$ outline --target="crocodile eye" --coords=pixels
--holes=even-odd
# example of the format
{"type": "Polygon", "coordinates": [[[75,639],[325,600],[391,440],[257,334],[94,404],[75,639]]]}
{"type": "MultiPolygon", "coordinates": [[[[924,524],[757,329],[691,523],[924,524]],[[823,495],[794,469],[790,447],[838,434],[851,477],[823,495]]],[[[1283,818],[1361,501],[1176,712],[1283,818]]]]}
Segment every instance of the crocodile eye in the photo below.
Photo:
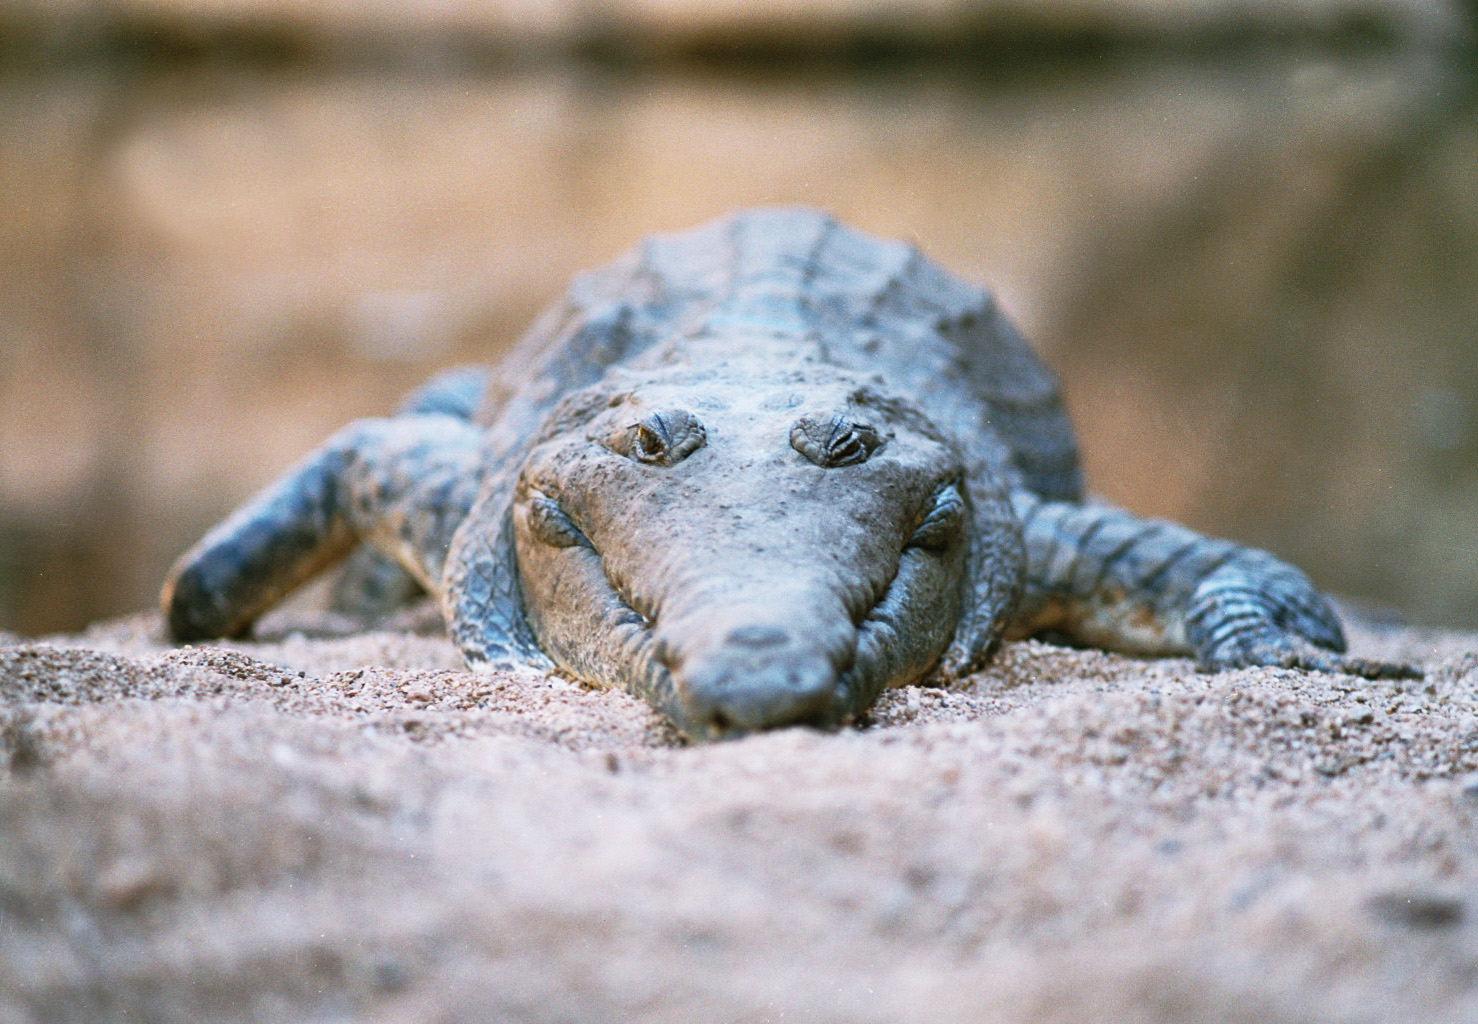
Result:
{"type": "Polygon", "coordinates": [[[679,409],[654,412],[638,423],[616,430],[601,442],[613,452],[645,464],[664,466],[676,464],[706,444],[706,432],[701,422],[692,413],[679,409]]]}
{"type": "Polygon", "coordinates": [[[828,468],[858,464],[867,460],[874,452],[885,444],[887,439],[869,424],[856,422],[843,415],[835,414],[827,416],[803,416],[792,428],[790,439],[791,446],[816,465],[828,468]]]}
{"type": "Polygon", "coordinates": [[[941,551],[961,536],[965,523],[967,510],[958,482],[953,481],[937,488],[906,546],[941,551]]]}

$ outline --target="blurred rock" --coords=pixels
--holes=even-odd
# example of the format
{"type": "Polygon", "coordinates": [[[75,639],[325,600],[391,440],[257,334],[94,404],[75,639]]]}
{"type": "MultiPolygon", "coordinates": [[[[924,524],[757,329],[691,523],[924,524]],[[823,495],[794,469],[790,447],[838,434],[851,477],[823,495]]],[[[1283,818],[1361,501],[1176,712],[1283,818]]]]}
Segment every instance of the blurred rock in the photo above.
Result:
{"type": "Polygon", "coordinates": [[[944,46],[987,38],[1089,37],[1127,41],[1180,41],[1250,35],[1311,38],[1347,34],[1439,42],[1465,23],[1462,5],[1440,0],[824,0],[705,0],[603,0],[597,5],[574,0],[448,0],[403,4],[384,0],[208,0],[123,0],[103,5],[74,0],[11,0],[0,23],[64,49],[113,38],[188,51],[226,44],[261,53],[298,51],[395,54],[436,42],[446,55],[512,50],[528,52],[590,47],[643,56],[706,53],[710,47],[813,48],[820,46],[944,46]]]}

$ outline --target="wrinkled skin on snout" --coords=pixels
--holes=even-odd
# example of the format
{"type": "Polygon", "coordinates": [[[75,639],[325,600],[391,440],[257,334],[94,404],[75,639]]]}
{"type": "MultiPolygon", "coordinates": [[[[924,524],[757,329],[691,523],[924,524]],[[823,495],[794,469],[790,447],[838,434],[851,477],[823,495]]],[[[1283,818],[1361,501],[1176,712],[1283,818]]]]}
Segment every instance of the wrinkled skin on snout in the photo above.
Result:
{"type": "Polygon", "coordinates": [[[623,379],[621,373],[563,402],[528,457],[515,491],[512,512],[519,577],[531,627],[545,650],[568,672],[597,684],[619,686],[646,698],[694,739],[709,739],[791,724],[838,725],[867,708],[883,688],[912,681],[932,667],[951,639],[961,608],[970,511],[959,455],[914,409],[833,368],[778,373],[715,367],[623,379]]]}

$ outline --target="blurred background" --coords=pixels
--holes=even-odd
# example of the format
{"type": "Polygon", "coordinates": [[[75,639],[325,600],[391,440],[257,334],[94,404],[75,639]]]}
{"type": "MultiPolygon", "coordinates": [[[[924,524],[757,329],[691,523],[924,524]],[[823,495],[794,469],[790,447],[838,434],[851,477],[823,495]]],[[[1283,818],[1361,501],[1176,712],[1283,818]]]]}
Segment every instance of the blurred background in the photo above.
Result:
{"type": "Polygon", "coordinates": [[[826,207],[861,229],[911,239],[960,276],[992,287],[1062,377],[1095,491],[1130,508],[1266,547],[1306,568],[1321,586],[1418,623],[1478,627],[1478,83],[1471,3],[1393,0],[443,0],[4,0],[0,19],[0,628],[27,634],[76,629],[96,618],[151,606],[167,565],[211,523],[350,418],[382,412],[436,368],[497,358],[575,271],[612,257],[647,232],[685,227],[742,205],[800,202],[826,207]]]}

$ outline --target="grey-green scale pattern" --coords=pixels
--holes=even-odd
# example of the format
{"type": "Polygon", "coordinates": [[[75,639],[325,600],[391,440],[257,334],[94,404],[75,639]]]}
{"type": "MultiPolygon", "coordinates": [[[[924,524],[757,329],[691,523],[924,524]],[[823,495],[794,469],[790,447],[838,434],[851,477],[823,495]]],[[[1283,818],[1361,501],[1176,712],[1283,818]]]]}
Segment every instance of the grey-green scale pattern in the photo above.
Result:
{"type": "Polygon", "coordinates": [[[1049,632],[1069,640],[1149,654],[1192,653],[1205,668],[1274,663],[1373,676],[1411,671],[1347,657],[1338,620],[1305,575],[1270,554],[1083,500],[1076,445],[1053,378],[985,291],[952,277],[908,245],[868,238],[811,209],[747,210],[686,233],[654,237],[606,267],[581,275],[495,369],[452,371],[418,390],[394,417],[350,425],[205,537],[173,569],[162,596],[171,634],[181,641],[238,633],[302,580],[347,557],[337,591],[341,605],[368,617],[422,587],[440,599],[450,634],[472,667],[548,666],[641,695],[694,739],[716,738],[787,724],[835,725],[861,716],[884,687],[915,681],[936,665],[957,676],[979,668],[1002,637],[1049,632]]]}

